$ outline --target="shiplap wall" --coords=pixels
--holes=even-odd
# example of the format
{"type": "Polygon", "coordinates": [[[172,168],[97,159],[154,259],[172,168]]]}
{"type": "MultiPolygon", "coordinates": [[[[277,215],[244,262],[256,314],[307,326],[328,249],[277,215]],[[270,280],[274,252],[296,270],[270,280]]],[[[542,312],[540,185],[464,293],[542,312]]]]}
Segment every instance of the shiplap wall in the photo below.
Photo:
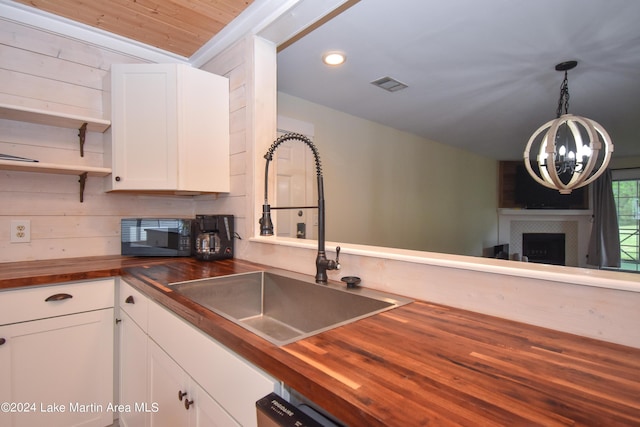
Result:
{"type": "Polygon", "coordinates": [[[248,37],[238,42],[201,67],[201,69],[229,78],[230,99],[230,192],[226,194],[221,194],[215,199],[200,196],[195,198],[196,204],[195,210],[197,214],[234,214],[235,230],[242,240],[236,240],[236,256],[241,257],[246,239],[252,235],[253,231],[249,220],[253,218],[250,210],[253,205],[250,195],[253,185],[253,177],[251,165],[252,147],[251,133],[246,131],[250,128],[249,121],[250,113],[248,103],[248,97],[252,92],[248,86],[250,78],[251,69],[246,63],[252,37],[248,37]]]}
{"type": "MultiPolygon", "coordinates": [[[[190,197],[175,197],[104,193],[102,178],[88,178],[84,196],[84,203],[80,203],[78,177],[74,176],[2,171],[0,173],[0,262],[120,254],[120,218],[145,216],[178,217],[193,217],[196,201],[190,197]],[[10,222],[13,218],[31,220],[31,243],[10,243],[10,222]]],[[[138,63],[142,60],[0,19],[0,102],[75,114],[103,117],[102,83],[112,63],[138,63]]],[[[103,158],[104,134],[88,132],[84,158],[80,157],[77,130],[60,128],[0,119],[0,153],[33,158],[48,162],[97,166],[103,166],[103,158]]],[[[204,203],[208,196],[201,196],[204,203]]]]}

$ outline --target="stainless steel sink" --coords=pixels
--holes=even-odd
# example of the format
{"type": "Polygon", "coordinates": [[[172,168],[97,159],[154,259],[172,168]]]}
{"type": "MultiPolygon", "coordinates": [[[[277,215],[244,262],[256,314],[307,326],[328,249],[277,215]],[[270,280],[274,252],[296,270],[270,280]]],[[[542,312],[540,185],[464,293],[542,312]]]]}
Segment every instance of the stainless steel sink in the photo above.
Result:
{"type": "Polygon", "coordinates": [[[316,334],[411,302],[412,300],[364,288],[349,289],[337,284],[319,285],[315,283],[312,277],[282,270],[271,270],[264,272],[256,272],[182,282],[171,284],[173,290],[271,342],[276,345],[281,346],[316,334]]]}

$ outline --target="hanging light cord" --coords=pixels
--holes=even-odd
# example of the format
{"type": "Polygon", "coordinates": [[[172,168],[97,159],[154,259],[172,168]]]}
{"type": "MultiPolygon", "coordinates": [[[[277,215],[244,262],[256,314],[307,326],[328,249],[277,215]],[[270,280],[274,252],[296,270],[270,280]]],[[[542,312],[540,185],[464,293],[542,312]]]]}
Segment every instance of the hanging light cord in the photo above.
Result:
{"type": "Polygon", "coordinates": [[[560,96],[556,113],[556,118],[560,118],[561,114],[564,106],[564,114],[568,114],[569,100],[570,97],[568,87],[568,72],[569,71],[565,70],[564,79],[561,85],[560,96]]]}

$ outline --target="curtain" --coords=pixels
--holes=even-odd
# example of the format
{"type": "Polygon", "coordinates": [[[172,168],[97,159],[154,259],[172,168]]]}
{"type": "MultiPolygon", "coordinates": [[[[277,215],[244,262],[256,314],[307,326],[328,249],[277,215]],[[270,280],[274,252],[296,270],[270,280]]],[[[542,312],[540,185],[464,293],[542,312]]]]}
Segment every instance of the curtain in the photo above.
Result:
{"type": "Polygon", "coordinates": [[[593,182],[593,222],[588,251],[588,255],[587,264],[600,267],[620,267],[620,242],[616,208],[612,186],[612,177],[611,172],[608,168],[597,180],[593,182]]]}

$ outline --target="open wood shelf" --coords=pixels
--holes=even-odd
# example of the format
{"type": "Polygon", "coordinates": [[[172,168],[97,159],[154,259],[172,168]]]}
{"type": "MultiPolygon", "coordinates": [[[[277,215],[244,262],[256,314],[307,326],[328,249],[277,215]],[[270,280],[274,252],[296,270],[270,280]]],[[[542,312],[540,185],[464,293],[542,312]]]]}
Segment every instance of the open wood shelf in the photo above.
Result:
{"type": "Polygon", "coordinates": [[[86,173],[90,176],[95,176],[102,177],[111,174],[111,169],[109,168],[86,166],[57,164],[38,162],[29,162],[5,160],[0,160],[0,170],[5,170],[54,174],[79,175],[86,173]]]}
{"type": "MultiPolygon", "coordinates": [[[[4,102],[0,102],[0,119],[4,119],[74,129],[78,129],[80,155],[84,157],[84,144],[87,131],[103,133],[111,126],[111,122],[100,118],[69,114],[11,104],[4,102]]],[[[81,203],[83,201],[85,184],[88,176],[105,177],[113,172],[110,168],[35,162],[8,160],[0,160],[0,170],[7,170],[25,172],[71,175],[78,175],[80,187],[79,194],[81,203]]]]}
{"type": "Polygon", "coordinates": [[[0,118],[59,127],[78,129],[82,127],[84,123],[87,123],[86,131],[98,132],[103,133],[111,126],[111,121],[93,117],[82,116],[31,108],[22,106],[0,103],[0,118]]]}

